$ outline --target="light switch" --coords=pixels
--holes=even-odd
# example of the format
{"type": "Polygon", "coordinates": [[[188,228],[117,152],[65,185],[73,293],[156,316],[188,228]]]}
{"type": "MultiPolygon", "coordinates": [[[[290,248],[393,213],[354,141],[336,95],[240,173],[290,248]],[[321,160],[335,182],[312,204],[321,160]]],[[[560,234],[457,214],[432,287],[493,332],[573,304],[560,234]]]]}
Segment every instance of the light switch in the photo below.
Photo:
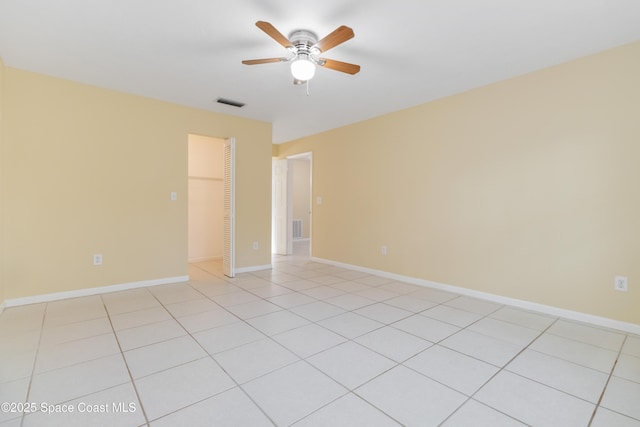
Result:
{"type": "Polygon", "coordinates": [[[322,203],[322,198],[321,196],[317,196],[317,197],[316,201],[317,205],[321,205],[322,203]]]}
{"type": "Polygon", "coordinates": [[[177,192],[171,192],[171,199],[172,201],[176,201],[177,199],[177,192]]]}

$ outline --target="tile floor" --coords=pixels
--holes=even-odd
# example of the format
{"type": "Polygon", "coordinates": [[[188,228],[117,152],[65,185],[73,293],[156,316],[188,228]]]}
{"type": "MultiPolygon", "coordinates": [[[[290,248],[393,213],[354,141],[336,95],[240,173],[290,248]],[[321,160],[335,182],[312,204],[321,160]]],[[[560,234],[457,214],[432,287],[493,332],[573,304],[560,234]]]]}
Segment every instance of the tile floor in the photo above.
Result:
{"type": "Polygon", "coordinates": [[[223,277],[218,263],[201,263],[190,267],[191,282],[146,288],[6,309],[0,318],[0,402],[14,402],[0,412],[0,426],[222,426],[522,426],[640,426],[640,337],[387,279],[316,262],[303,256],[275,257],[273,270],[241,274],[233,279],[223,277]]]}

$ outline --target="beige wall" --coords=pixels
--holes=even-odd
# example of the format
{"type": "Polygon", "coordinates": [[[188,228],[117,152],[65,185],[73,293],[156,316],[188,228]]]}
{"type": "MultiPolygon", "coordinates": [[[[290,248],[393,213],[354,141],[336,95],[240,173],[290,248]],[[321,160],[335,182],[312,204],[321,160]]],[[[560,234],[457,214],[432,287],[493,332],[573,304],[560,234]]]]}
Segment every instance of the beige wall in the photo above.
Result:
{"type": "Polygon", "coordinates": [[[279,146],[279,157],[313,151],[313,199],[322,195],[323,204],[314,206],[313,253],[318,257],[634,323],[640,323],[640,167],[640,120],[637,109],[640,104],[640,42],[384,116],[279,146]],[[613,291],[614,275],[629,276],[629,293],[613,291]],[[388,256],[381,255],[381,245],[388,246],[388,256]]]}
{"type": "Polygon", "coordinates": [[[189,133],[225,138],[236,137],[236,266],[240,268],[270,264],[270,226],[271,124],[219,114],[107,90],[6,67],[4,77],[3,214],[3,241],[2,266],[8,299],[49,293],[187,275],[187,137],[189,133]],[[98,267],[91,265],[94,253],[103,253],[104,264],[98,267]],[[260,241],[262,250],[252,251],[252,241],[260,241]],[[170,201],[171,191],[178,192],[178,201],[170,201]]]}

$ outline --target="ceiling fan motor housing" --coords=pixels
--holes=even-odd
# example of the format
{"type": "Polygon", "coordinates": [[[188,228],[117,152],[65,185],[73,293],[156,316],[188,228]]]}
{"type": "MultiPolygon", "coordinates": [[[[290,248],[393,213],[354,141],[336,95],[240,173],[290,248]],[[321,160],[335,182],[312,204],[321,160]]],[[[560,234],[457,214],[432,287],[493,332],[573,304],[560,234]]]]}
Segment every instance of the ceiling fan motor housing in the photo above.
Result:
{"type": "Polygon", "coordinates": [[[316,35],[312,32],[307,30],[297,30],[290,33],[289,39],[293,45],[295,50],[294,54],[311,56],[309,55],[316,55],[320,53],[320,50],[316,48],[311,48],[316,44],[318,40],[316,35]]]}

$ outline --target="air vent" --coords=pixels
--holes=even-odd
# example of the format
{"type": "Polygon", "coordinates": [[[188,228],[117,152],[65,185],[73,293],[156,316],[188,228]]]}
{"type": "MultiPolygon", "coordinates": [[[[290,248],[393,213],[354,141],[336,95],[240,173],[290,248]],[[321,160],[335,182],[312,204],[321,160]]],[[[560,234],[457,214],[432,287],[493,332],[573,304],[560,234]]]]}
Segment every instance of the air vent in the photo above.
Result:
{"type": "Polygon", "coordinates": [[[218,98],[217,101],[219,103],[228,105],[240,108],[244,106],[246,104],[241,102],[240,102],[224,98],[218,98]]]}

